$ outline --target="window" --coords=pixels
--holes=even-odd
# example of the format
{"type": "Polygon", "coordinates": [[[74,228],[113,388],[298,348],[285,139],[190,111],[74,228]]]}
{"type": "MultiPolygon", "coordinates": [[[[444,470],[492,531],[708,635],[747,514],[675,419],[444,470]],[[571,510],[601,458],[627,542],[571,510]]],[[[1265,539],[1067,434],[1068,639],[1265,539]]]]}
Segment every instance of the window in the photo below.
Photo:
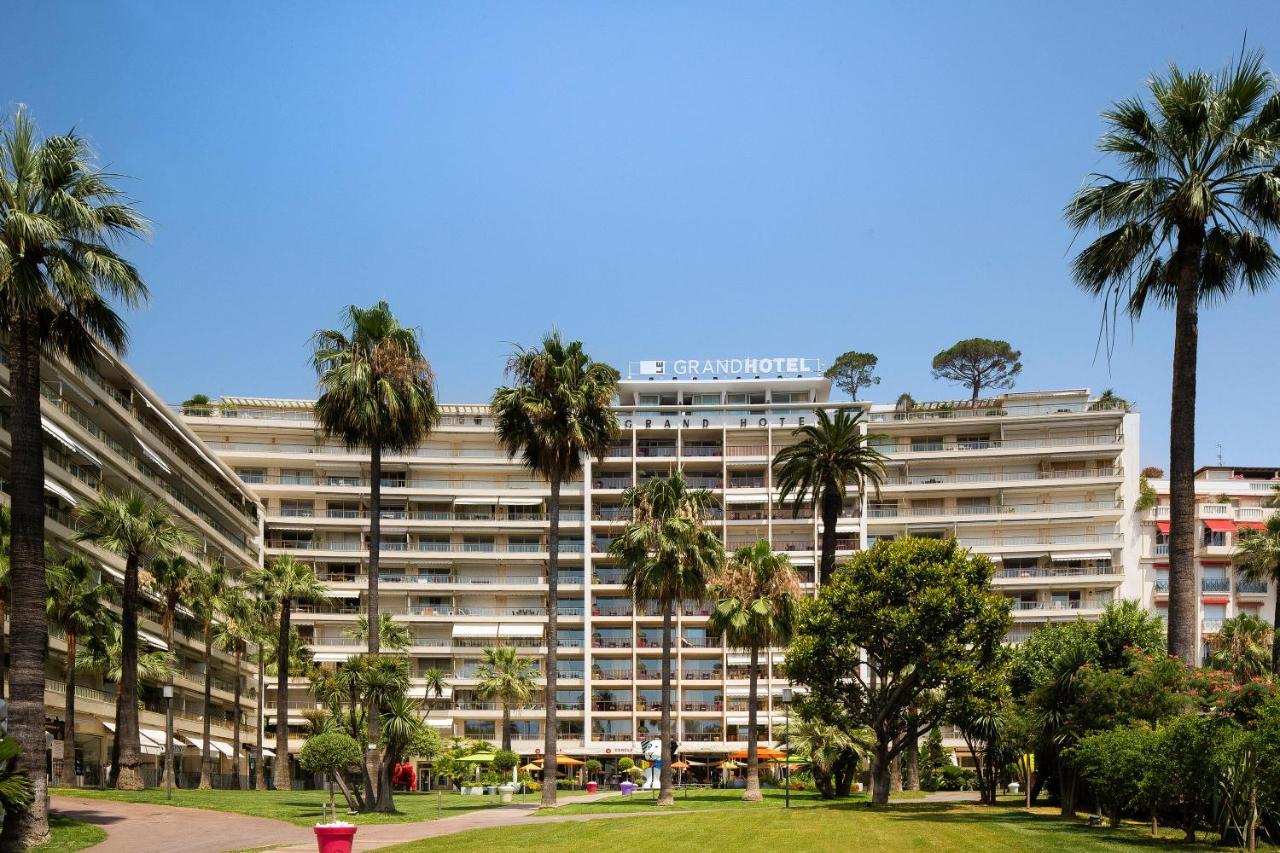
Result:
{"type": "Polygon", "coordinates": [[[809,403],[809,392],[804,391],[780,392],[774,391],[771,395],[773,403],[809,403]]]}
{"type": "Polygon", "coordinates": [[[934,452],[944,450],[944,444],[941,436],[911,436],[911,448],[913,452],[934,452]]]}
{"type": "Polygon", "coordinates": [[[1222,531],[1215,531],[1205,528],[1203,536],[1203,545],[1207,547],[1222,547],[1227,545],[1227,534],[1222,531]]]}
{"type": "Polygon", "coordinates": [[[475,739],[491,740],[495,739],[496,726],[494,720],[465,720],[463,726],[464,737],[475,739]]]}
{"type": "Polygon", "coordinates": [[[957,445],[960,450],[975,450],[988,449],[990,446],[990,434],[962,434],[957,437],[957,445]]]}

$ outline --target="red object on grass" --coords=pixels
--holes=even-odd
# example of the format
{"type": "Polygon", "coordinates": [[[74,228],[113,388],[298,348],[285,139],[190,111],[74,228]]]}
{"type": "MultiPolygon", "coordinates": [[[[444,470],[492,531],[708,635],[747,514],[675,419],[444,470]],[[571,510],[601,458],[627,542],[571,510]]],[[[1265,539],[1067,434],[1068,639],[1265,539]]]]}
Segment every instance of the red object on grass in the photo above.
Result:
{"type": "Polygon", "coordinates": [[[324,826],[316,825],[314,829],[318,844],[319,853],[351,853],[354,837],[357,827],[353,826],[324,826]]]}
{"type": "Polygon", "coordinates": [[[403,790],[410,791],[416,789],[416,773],[412,764],[408,763],[402,763],[395,766],[392,779],[393,785],[403,790]]]}

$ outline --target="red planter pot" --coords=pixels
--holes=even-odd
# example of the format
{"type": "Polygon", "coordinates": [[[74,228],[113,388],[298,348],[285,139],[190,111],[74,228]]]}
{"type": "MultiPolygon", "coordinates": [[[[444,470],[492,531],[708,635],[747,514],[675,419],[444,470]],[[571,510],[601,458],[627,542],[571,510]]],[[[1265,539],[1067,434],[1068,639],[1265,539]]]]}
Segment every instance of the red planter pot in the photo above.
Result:
{"type": "Polygon", "coordinates": [[[351,853],[355,833],[357,828],[353,826],[315,826],[314,829],[318,844],[319,853],[351,853]]]}

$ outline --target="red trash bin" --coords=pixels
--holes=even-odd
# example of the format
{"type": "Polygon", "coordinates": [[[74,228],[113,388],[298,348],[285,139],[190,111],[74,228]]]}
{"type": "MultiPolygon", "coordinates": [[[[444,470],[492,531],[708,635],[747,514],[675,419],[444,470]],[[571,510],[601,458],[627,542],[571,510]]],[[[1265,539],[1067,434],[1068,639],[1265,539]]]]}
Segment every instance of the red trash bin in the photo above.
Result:
{"type": "Polygon", "coordinates": [[[353,825],[345,826],[328,826],[316,825],[314,829],[318,844],[319,853],[351,853],[354,837],[357,827],[353,825]]]}
{"type": "Polygon", "coordinates": [[[597,782],[591,781],[587,783],[586,789],[588,793],[596,793],[598,788],[597,782]]]}

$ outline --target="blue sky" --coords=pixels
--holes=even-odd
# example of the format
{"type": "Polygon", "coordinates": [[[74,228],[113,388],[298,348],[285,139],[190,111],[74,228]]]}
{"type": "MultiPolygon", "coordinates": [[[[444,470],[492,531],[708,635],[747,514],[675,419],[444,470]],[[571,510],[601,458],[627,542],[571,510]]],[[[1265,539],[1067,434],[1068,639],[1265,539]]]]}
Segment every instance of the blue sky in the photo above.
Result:
{"type": "MultiPolygon", "coordinates": [[[[47,133],[75,126],[90,137],[156,226],[151,241],[128,247],[154,292],[150,306],[132,315],[130,362],[168,399],[195,393],[306,396],[315,392],[304,345],[313,329],[335,325],[341,305],[387,299],[405,322],[420,326],[446,401],[487,400],[511,341],[530,342],[554,323],[615,365],[641,358],[775,353],[830,357],[854,347],[880,354],[879,398],[965,396],[929,376],[930,357],[961,337],[1005,337],[1024,352],[1020,388],[1111,387],[1140,405],[1144,463],[1166,464],[1172,317],[1158,311],[1118,336],[1111,360],[1096,351],[1101,309],[1069,281],[1071,238],[1059,211],[1086,174],[1105,165],[1094,151],[1101,110],[1171,62],[1218,68],[1237,51],[1244,34],[1280,65],[1280,20],[1273,3],[1130,2],[910,4],[796,3],[93,3],[16,0],[6,12],[7,45],[0,99],[28,104],[47,133]]],[[[1273,362],[1279,289],[1208,311],[1201,324],[1199,461],[1245,464],[1280,464],[1273,438],[1280,407],[1265,365],[1273,362]]]]}

